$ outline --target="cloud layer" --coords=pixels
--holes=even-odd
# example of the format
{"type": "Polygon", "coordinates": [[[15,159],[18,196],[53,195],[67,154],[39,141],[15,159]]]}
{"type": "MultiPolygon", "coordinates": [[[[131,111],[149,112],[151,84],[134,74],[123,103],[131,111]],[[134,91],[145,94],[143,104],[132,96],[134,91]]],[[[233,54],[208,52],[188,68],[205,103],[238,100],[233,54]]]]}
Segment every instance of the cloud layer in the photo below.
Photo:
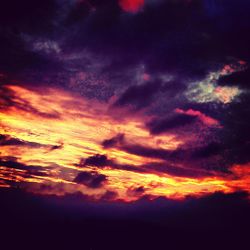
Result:
{"type": "Polygon", "coordinates": [[[233,1],[195,0],[191,1],[179,0],[154,1],[108,0],[75,1],[48,0],[36,2],[29,0],[0,2],[0,150],[0,186],[9,187],[17,183],[27,190],[36,193],[63,195],[76,192],[89,196],[96,200],[111,199],[135,200],[145,195],[181,198],[191,194],[199,196],[216,191],[233,192],[239,189],[249,192],[249,109],[250,99],[249,90],[250,78],[249,69],[250,53],[248,48],[250,41],[249,3],[243,0],[233,1]]]}

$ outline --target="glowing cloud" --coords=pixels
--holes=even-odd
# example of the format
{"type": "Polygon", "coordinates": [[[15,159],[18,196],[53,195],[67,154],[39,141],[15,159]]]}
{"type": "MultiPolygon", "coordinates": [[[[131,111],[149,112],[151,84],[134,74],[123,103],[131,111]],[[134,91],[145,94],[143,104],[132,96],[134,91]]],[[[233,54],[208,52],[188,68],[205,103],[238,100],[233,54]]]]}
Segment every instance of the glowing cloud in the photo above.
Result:
{"type": "Polygon", "coordinates": [[[143,6],[144,4],[144,0],[119,0],[119,4],[124,11],[134,13],[138,12],[143,6]]]}
{"type": "Polygon", "coordinates": [[[220,122],[215,119],[206,115],[199,111],[191,109],[184,111],[186,110],[178,109],[178,107],[175,111],[176,113],[189,115],[192,116],[198,117],[205,125],[209,126],[213,126],[217,127],[220,126],[220,122]]]}
{"type": "MultiPolygon", "coordinates": [[[[200,103],[204,103],[215,102],[220,103],[227,104],[233,101],[236,97],[240,95],[242,91],[237,87],[219,86],[217,84],[218,79],[223,75],[227,75],[232,73],[236,71],[234,67],[227,65],[220,71],[215,72],[211,72],[203,81],[192,83],[186,93],[187,98],[191,101],[194,101],[200,103]]],[[[239,68],[238,71],[240,70],[239,68]]]]}
{"type": "MultiPolygon", "coordinates": [[[[153,197],[163,196],[177,199],[181,199],[188,195],[200,196],[211,192],[220,191],[227,193],[236,190],[246,190],[248,180],[243,171],[243,166],[238,166],[232,169],[234,179],[222,175],[206,176],[182,177],[171,175],[150,166],[164,166],[165,162],[161,158],[156,159],[151,156],[138,153],[138,149],[149,149],[157,154],[177,150],[186,140],[177,140],[174,135],[151,135],[144,125],[146,117],[142,115],[124,117],[118,120],[115,115],[109,113],[108,105],[97,101],[91,101],[56,88],[30,89],[18,86],[5,86],[5,93],[9,93],[8,103],[2,98],[1,101],[5,108],[0,110],[1,155],[0,160],[0,187],[5,188],[16,186],[22,187],[31,192],[45,194],[64,195],[68,193],[80,192],[96,200],[101,199],[107,192],[112,194],[113,199],[121,199],[125,201],[130,201],[138,199],[144,195],[149,195],[153,197]],[[102,143],[109,138],[116,138],[118,134],[124,134],[126,140],[135,145],[143,145],[143,147],[134,148],[135,152],[121,148],[103,147],[102,143]]],[[[199,117],[206,125],[217,125],[218,121],[194,110],[179,110],[177,112],[199,117]]],[[[188,166],[180,166],[184,168],[188,166]]]]}

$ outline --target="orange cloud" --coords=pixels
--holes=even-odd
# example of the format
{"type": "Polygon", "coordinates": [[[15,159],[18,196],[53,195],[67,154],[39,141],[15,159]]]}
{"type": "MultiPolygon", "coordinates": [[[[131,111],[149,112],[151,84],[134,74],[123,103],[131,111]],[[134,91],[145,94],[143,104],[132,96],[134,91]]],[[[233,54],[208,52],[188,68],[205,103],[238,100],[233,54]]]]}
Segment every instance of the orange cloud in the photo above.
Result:
{"type": "MultiPolygon", "coordinates": [[[[121,199],[125,201],[130,201],[138,199],[144,195],[159,196],[181,199],[188,195],[199,196],[217,191],[228,193],[237,190],[248,190],[249,173],[243,172],[243,166],[233,167],[233,179],[225,176],[199,177],[178,177],[152,168],[152,172],[142,166],[153,164],[158,165],[164,162],[160,159],[155,159],[134,154],[124,151],[120,148],[103,147],[102,142],[119,134],[125,134],[126,140],[133,144],[142,145],[148,148],[166,150],[175,150],[186,142],[177,138],[174,134],[168,135],[151,135],[144,125],[147,117],[140,114],[123,117],[118,119],[113,113],[111,114],[107,104],[94,100],[90,100],[63,90],[55,88],[31,89],[14,85],[5,87],[5,93],[9,93],[10,97],[0,99],[5,108],[0,110],[0,133],[13,143],[2,143],[0,147],[1,151],[0,172],[0,187],[18,186],[34,193],[62,195],[79,192],[97,200],[109,193],[114,194],[112,199],[121,199]],[[108,155],[108,160],[103,164],[95,165],[90,163],[86,165],[80,164],[82,159],[86,159],[94,155],[108,155]],[[89,185],[89,176],[93,177],[94,172],[94,181],[101,176],[104,180],[101,185],[89,185]],[[81,172],[85,172],[87,181],[75,182],[76,178],[81,172]]],[[[176,112],[184,112],[188,114],[197,116],[205,123],[211,125],[218,125],[217,121],[197,111],[191,110],[185,111],[179,110],[176,112]]]]}

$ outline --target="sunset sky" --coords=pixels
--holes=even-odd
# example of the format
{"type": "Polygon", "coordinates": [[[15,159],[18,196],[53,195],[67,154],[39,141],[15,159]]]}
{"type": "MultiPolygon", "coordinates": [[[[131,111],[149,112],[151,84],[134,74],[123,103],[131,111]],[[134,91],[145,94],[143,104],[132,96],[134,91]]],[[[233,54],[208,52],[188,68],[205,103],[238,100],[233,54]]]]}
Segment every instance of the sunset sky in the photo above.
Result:
{"type": "Polygon", "coordinates": [[[250,52],[249,48],[250,40],[249,1],[241,0],[45,0],[10,0],[0,2],[0,192],[12,190],[36,197],[55,197],[60,199],[77,196],[80,200],[96,204],[104,202],[127,205],[142,201],[152,204],[160,199],[184,203],[191,197],[198,200],[218,194],[226,197],[241,193],[249,202],[250,182],[250,52]]]}

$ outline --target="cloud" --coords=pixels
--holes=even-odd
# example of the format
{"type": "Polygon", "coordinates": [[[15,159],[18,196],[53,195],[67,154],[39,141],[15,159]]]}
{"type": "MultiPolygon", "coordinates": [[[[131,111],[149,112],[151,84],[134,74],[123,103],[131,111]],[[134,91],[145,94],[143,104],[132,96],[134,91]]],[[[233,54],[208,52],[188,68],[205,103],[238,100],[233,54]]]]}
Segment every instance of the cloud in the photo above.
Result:
{"type": "MultiPolygon", "coordinates": [[[[38,116],[42,118],[49,119],[60,119],[60,113],[54,110],[51,110],[51,112],[43,111],[45,110],[40,107],[34,107],[34,105],[27,96],[24,98],[17,94],[21,89],[19,86],[14,86],[8,87],[5,85],[1,86],[0,84],[0,93],[6,93],[2,96],[4,97],[0,96],[0,99],[2,106],[0,109],[5,110],[9,108],[9,109],[14,107],[15,108],[21,110],[19,111],[24,111],[38,116]]],[[[27,91],[26,94],[32,96],[35,92],[31,91],[27,91]]]]}
{"type": "Polygon", "coordinates": [[[64,144],[62,141],[59,145],[55,145],[50,147],[50,151],[61,149],[63,148],[64,144]]]}
{"type": "Polygon", "coordinates": [[[147,147],[147,146],[129,142],[128,140],[117,141],[112,139],[117,137],[116,136],[106,141],[112,140],[113,143],[106,149],[114,148],[130,154],[146,158],[151,159],[151,162],[144,163],[137,167],[123,165],[113,162],[109,166],[113,168],[118,168],[135,172],[141,171],[147,173],[166,173],[174,176],[191,177],[196,178],[208,176],[214,176],[224,174],[230,174],[231,172],[229,169],[231,165],[231,162],[225,161],[224,156],[228,150],[225,144],[215,140],[210,140],[201,144],[194,145],[190,144],[184,145],[175,149],[165,149],[158,147],[147,147]],[[155,160],[161,160],[156,163],[155,160]]]}
{"type": "MultiPolygon", "coordinates": [[[[55,1],[51,0],[47,0],[37,3],[31,0],[25,0],[21,2],[16,0],[12,0],[9,2],[5,1],[1,3],[0,12],[0,25],[1,29],[0,34],[1,43],[0,50],[1,55],[0,62],[0,70],[14,74],[23,70],[28,69],[47,71],[53,64],[50,59],[32,52],[26,46],[22,38],[22,34],[30,34],[33,36],[46,36],[49,31],[53,29],[53,21],[57,13],[57,5],[55,1]],[[9,27],[15,27],[15,29],[9,32],[9,27]],[[7,29],[3,29],[3,27],[8,27],[7,29]]],[[[54,64],[54,69],[56,68],[56,64],[54,64]]]]}
{"type": "MultiPolygon", "coordinates": [[[[17,111],[14,118],[25,113],[20,122],[10,122],[9,128],[3,121],[4,129],[11,129],[11,125],[17,129],[13,138],[2,134],[0,145],[9,155],[14,154],[11,149],[17,147],[18,157],[41,161],[45,164],[55,159],[64,165],[73,164],[79,159],[79,151],[77,147],[81,147],[83,159],[79,167],[92,168],[103,168],[102,171],[124,170],[145,173],[153,172],[160,177],[162,173],[168,173],[174,176],[185,176],[220,175],[219,171],[229,170],[232,164],[249,162],[249,95],[248,91],[249,71],[247,64],[250,60],[249,11],[250,5],[248,1],[241,0],[216,3],[210,0],[198,1],[120,1],[116,0],[68,1],[45,0],[39,3],[29,0],[20,1],[12,0],[1,4],[0,13],[0,74],[9,76],[0,79],[1,89],[1,112],[17,111]],[[75,94],[74,107],[81,108],[76,99],[86,98],[89,105],[81,115],[74,109],[69,109],[68,96],[56,91],[52,101],[45,101],[52,96],[45,92],[45,86],[56,89],[63,89],[75,94]],[[12,84],[28,87],[44,94],[39,96],[39,102],[33,101],[36,96],[35,91],[23,99],[21,92],[15,96],[15,90],[9,91],[6,85],[12,84]],[[40,146],[24,140],[29,137],[36,141],[53,141],[48,154],[34,149],[40,146]],[[118,115],[129,122],[117,129],[114,112],[105,109],[110,105],[117,110],[118,115]],[[95,113],[95,117],[86,126],[80,127],[91,115],[91,109],[97,105],[93,100],[102,105],[103,109],[95,113]],[[99,124],[109,124],[109,133],[94,133],[99,124]],[[31,124],[33,135],[27,133],[27,138],[19,129],[26,129],[26,124],[31,124]],[[103,140],[114,134],[113,127],[120,133],[112,138],[103,140]],[[124,115],[119,112],[122,107],[129,107],[124,115]],[[60,144],[61,136],[65,136],[65,147],[60,144]],[[238,68],[233,66],[236,63],[242,65],[238,68]],[[139,116],[135,123],[132,117],[139,116]],[[59,103],[64,97],[68,100],[59,103]],[[84,112],[84,119],[79,118],[84,112]],[[95,145],[103,141],[101,145],[95,145]],[[26,146],[31,148],[20,148],[26,146]]],[[[4,121],[13,121],[13,117],[7,114],[4,121]]],[[[12,166],[25,167],[12,162],[12,166]]],[[[8,166],[7,160],[1,160],[8,166]]]]}
{"type": "Polygon", "coordinates": [[[136,109],[140,109],[150,105],[153,99],[153,96],[159,91],[161,87],[161,83],[156,81],[157,82],[151,82],[151,81],[141,85],[130,86],[119,98],[114,104],[116,106],[129,106],[136,109]]]}
{"type": "Polygon", "coordinates": [[[58,54],[62,51],[61,50],[59,46],[56,42],[49,40],[47,41],[38,41],[34,42],[33,46],[33,50],[38,52],[42,52],[48,54],[54,53],[58,54]]]}
{"type": "Polygon", "coordinates": [[[238,87],[234,86],[219,86],[217,82],[223,74],[222,75],[221,71],[216,71],[214,72],[210,72],[202,81],[194,82],[189,84],[189,87],[185,94],[188,99],[189,100],[193,102],[202,103],[217,103],[228,104],[234,101],[240,95],[242,91],[238,87]]]}
{"type": "Polygon", "coordinates": [[[223,152],[223,146],[221,144],[214,142],[212,142],[205,146],[197,149],[194,151],[193,156],[199,158],[206,158],[211,156],[218,155],[223,152]]]}
{"type": "Polygon", "coordinates": [[[114,201],[117,197],[118,196],[117,192],[108,190],[109,191],[107,191],[101,196],[100,200],[103,201],[114,201]]]}
{"type": "Polygon", "coordinates": [[[47,148],[49,151],[50,152],[54,150],[62,149],[63,147],[63,143],[61,143],[58,145],[41,144],[41,143],[27,141],[17,138],[12,137],[9,135],[4,134],[0,134],[0,147],[5,147],[14,146],[22,148],[23,147],[36,148],[47,148]]]}
{"type": "MultiPolygon", "coordinates": [[[[177,159],[169,157],[171,159],[161,162],[148,162],[150,163],[144,165],[143,167],[150,173],[150,172],[154,173],[156,172],[160,174],[164,173],[174,177],[194,178],[196,179],[214,176],[219,175],[226,172],[219,169],[207,169],[201,164],[200,164],[196,162],[194,157],[192,158],[185,156],[183,158],[179,157],[177,157],[177,159]]],[[[230,173],[230,171],[227,172],[230,173]]]]}
{"type": "Polygon", "coordinates": [[[122,135],[122,140],[120,140],[120,134],[119,134],[114,137],[110,139],[104,140],[102,143],[103,146],[107,148],[116,148],[126,152],[132,154],[144,157],[152,158],[165,159],[169,159],[170,155],[173,154],[174,150],[169,150],[157,148],[152,148],[144,146],[143,145],[130,143],[124,140],[124,135],[122,135]]]}
{"type": "Polygon", "coordinates": [[[105,182],[107,181],[107,177],[106,176],[102,174],[98,174],[97,172],[81,172],[75,177],[74,182],[75,182],[79,184],[82,184],[90,188],[98,188],[102,187],[105,182]]]}
{"type": "Polygon", "coordinates": [[[87,166],[92,166],[103,167],[107,166],[111,163],[108,159],[106,155],[103,155],[97,154],[93,156],[91,156],[85,160],[84,165],[87,166]]]}
{"type": "Polygon", "coordinates": [[[161,119],[153,120],[147,124],[151,134],[160,134],[168,131],[174,129],[186,126],[187,125],[189,125],[195,122],[196,121],[196,117],[185,114],[178,114],[171,118],[161,119]]]}
{"type": "Polygon", "coordinates": [[[225,75],[220,77],[218,83],[223,86],[240,86],[240,87],[248,89],[250,85],[250,68],[248,68],[248,69],[237,72],[231,73],[233,74],[225,75]]]}
{"type": "Polygon", "coordinates": [[[30,31],[35,32],[33,29],[38,28],[37,32],[42,29],[46,31],[49,27],[51,20],[56,14],[56,9],[57,7],[55,1],[48,0],[44,0],[43,2],[36,3],[31,0],[25,0],[21,3],[17,0],[11,0],[13,1],[1,3],[1,7],[0,16],[1,16],[0,21],[1,25],[5,24],[6,25],[12,25],[14,22],[19,28],[28,30],[30,25],[30,31]],[[10,18],[9,14],[12,14],[13,18],[10,18]],[[30,18],[32,18],[33,22],[30,22],[30,18]],[[26,10],[29,10],[28,15],[27,14],[26,10]],[[15,6],[15,8],[12,7],[15,6]]]}
{"type": "Polygon", "coordinates": [[[142,196],[144,194],[145,190],[146,189],[142,186],[138,186],[140,187],[132,187],[127,190],[127,195],[130,196],[142,196]]]}
{"type": "MultiPolygon", "coordinates": [[[[14,0],[2,6],[0,24],[4,26],[16,26],[18,32],[6,32],[5,28],[1,32],[2,42],[3,62],[7,62],[1,66],[13,70],[15,68],[20,70],[27,69],[39,69],[45,72],[50,72],[46,77],[53,78],[55,74],[55,66],[58,61],[38,53],[30,52],[23,42],[22,35],[27,34],[43,41],[50,41],[55,37],[55,43],[63,41],[61,50],[66,54],[78,54],[86,48],[93,52],[99,52],[107,58],[107,54],[110,59],[110,64],[114,65],[119,61],[123,61],[122,68],[130,68],[142,63],[151,71],[168,71],[188,75],[194,78],[210,71],[213,64],[227,59],[229,54],[234,58],[241,58],[247,60],[249,53],[246,49],[250,37],[246,35],[249,27],[247,10],[250,4],[242,1],[236,4],[231,0],[226,4],[221,2],[212,8],[218,15],[212,14],[209,0],[201,2],[191,1],[187,6],[187,1],[148,1],[143,10],[138,12],[143,6],[143,0],[99,1],[66,1],[62,2],[47,0],[35,5],[34,1],[26,0],[21,2],[14,0]],[[138,15],[125,16],[118,7],[118,3],[125,10],[138,13],[138,15]],[[14,60],[17,51],[23,61],[14,60]],[[233,25],[229,23],[233,15],[235,21],[233,25]],[[48,70],[53,65],[54,74],[48,70]],[[33,19],[32,26],[29,20],[33,19]],[[57,35],[52,36],[55,30],[57,35]],[[150,25],[147,24],[150,19],[150,25]],[[222,26],[218,25],[223,22],[222,26]]],[[[67,81],[69,73],[60,60],[59,61],[67,81]]],[[[74,69],[79,68],[79,65],[83,65],[81,59],[74,61],[74,69]]]]}
{"type": "MultiPolygon", "coordinates": [[[[102,168],[108,168],[117,169],[135,172],[144,172],[146,171],[141,168],[138,168],[137,166],[130,164],[122,164],[118,163],[115,159],[109,159],[107,155],[103,155],[97,154],[84,159],[81,159],[80,162],[79,167],[86,167],[86,166],[102,168]]],[[[114,147],[115,147],[115,145],[111,146],[114,147]]]]}
{"type": "Polygon", "coordinates": [[[122,143],[124,140],[125,135],[123,134],[117,134],[117,135],[110,139],[107,139],[102,142],[103,147],[106,148],[111,148],[116,146],[122,143]]]}
{"type": "Polygon", "coordinates": [[[1,171],[0,172],[0,180],[7,184],[11,184],[12,187],[20,187],[20,185],[23,185],[26,181],[31,180],[33,179],[35,182],[35,179],[44,178],[50,176],[50,169],[51,168],[37,165],[29,165],[19,162],[17,158],[12,156],[13,157],[9,156],[10,157],[1,157],[0,160],[1,171]]]}
{"type": "Polygon", "coordinates": [[[81,1],[76,1],[74,4],[70,5],[70,9],[69,7],[68,10],[65,20],[65,24],[69,25],[73,25],[84,20],[86,18],[87,18],[90,13],[96,10],[95,6],[89,1],[83,1],[79,0],[81,1]]]}
{"type": "Polygon", "coordinates": [[[0,134],[0,147],[3,146],[19,146],[36,147],[45,147],[48,145],[39,144],[41,143],[30,142],[18,139],[19,138],[14,138],[8,135],[0,134]]]}
{"type": "Polygon", "coordinates": [[[122,146],[121,149],[131,154],[135,154],[136,155],[150,158],[163,159],[165,160],[170,158],[170,155],[175,151],[173,150],[169,150],[157,148],[152,148],[137,144],[126,144],[122,146]]]}
{"type": "Polygon", "coordinates": [[[180,114],[184,114],[192,116],[197,117],[201,120],[201,122],[208,126],[213,126],[217,127],[220,126],[220,122],[215,119],[206,115],[199,111],[191,109],[185,110],[187,111],[178,108],[174,110],[176,111],[175,112],[180,114]]]}
{"type": "Polygon", "coordinates": [[[47,168],[45,167],[33,165],[28,165],[18,162],[16,157],[1,157],[0,160],[0,165],[11,168],[19,169],[24,170],[46,170],[47,168]]]}

